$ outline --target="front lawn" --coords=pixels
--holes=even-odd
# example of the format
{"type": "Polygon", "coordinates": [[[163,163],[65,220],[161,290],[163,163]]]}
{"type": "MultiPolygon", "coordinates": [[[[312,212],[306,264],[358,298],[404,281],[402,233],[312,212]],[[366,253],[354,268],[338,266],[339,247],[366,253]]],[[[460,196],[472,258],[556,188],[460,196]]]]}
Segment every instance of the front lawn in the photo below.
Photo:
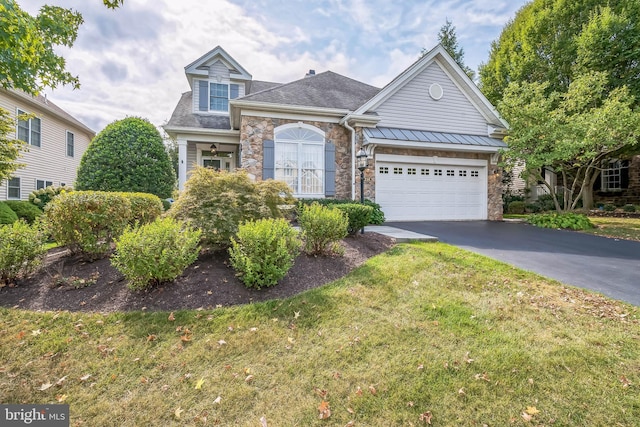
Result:
{"type": "Polygon", "coordinates": [[[270,426],[375,426],[414,425],[459,426],[553,425],[558,426],[634,426],[640,418],[640,329],[638,308],[566,286],[445,244],[404,244],[372,259],[344,279],[286,300],[211,310],[109,314],[34,312],[0,308],[0,402],[69,403],[72,425],[113,426],[163,425],[270,426]]]}
{"type": "Polygon", "coordinates": [[[623,239],[640,241],[640,218],[626,218],[604,217],[588,217],[596,227],[596,228],[584,231],[591,234],[609,237],[623,239]]]}

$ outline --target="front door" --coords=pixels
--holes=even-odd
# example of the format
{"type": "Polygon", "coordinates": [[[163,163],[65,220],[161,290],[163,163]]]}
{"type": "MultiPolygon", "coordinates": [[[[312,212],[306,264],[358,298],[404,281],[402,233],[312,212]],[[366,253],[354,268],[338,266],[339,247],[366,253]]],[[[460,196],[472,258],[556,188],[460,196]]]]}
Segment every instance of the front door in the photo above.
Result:
{"type": "Polygon", "coordinates": [[[233,164],[231,156],[210,156],[202,155],[202,167],[212,168],[216,170],[224,170],[229,172],[233,170],[233,164]]]}

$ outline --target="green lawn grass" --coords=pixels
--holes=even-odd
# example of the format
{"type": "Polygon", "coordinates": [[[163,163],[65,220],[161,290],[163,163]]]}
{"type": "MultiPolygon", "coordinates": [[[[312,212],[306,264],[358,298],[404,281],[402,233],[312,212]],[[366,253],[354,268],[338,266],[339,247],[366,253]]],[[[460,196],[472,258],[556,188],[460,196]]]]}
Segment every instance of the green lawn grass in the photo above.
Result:
{"type": "Polygon", "coordinates": [[[269,426],[424,426],[430,412],[432,426],[638,426],[640,421],[640,329],[638,308],[566,286],[445,244],[403,244],[374,258],[342,280],[290,299],[215,310],[106,314],[29,312],[0,308],[0,400],[4,402],[54,403],[61,401],[70,404],[71,425],[112,426],[169,425],[261,426],[262,417],[269,426]],[[328,401],[330,418],[321,420],[319,406],[328,401]]]}
{"type": "Polygon", "coordinates": [[[597,227],[591,230],[587,230],[584,232],[597,235],[622,239],[633,240],[640,241],[640,219],[636,218],[625,218],[603,217],[590,217],[591,222],[597,227]]]}

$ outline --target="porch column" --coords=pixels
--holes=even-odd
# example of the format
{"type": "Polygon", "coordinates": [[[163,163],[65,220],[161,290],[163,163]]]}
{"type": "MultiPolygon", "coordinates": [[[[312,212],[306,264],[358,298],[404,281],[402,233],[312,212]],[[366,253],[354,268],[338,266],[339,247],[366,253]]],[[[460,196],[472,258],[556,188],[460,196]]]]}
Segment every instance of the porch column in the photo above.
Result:
{"type": "Polygon", "coordinates": [[[178,176],[179,190],[182,191],[187,178],[187,141],[184,139],[178,139],[177,143],[178,145],[178,176]]]}

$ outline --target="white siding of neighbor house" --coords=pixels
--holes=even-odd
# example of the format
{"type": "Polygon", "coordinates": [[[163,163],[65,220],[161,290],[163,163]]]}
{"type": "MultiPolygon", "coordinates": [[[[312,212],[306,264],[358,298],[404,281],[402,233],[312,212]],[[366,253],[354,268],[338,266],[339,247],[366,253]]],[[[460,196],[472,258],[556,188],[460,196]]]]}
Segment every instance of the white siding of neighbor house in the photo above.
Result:
{"type": "MultiPolygon", "coordinates": [[[[0,107],[9,111],[12,117],[16,117],[17,109],[34,114],[41,119],[41,147],[28,145],[29,150],[17,161],[27,165],[15,172],[13,177],[21,177],[21,200],[27,200],[30,193],[36,189],[36,180],[52,181],[57,186],[63,183],[69,186],[73,186],[76,179],[76,174],[80,161],[90,142],[91,135],[84,130],[63,120],[45,108],[37,108],[14,96],[7,92],[0,92],[0,107]],[[68,130],[74,134],[74,157],[67,157],[66,134],[68,130]]],[[[0,182],[0,200],[7,200],[7,180],[0,182]]],[[[8,136],[15,137],[15,131],[8,136]]]]}
{"type": "MultiPolygon", "coordinates": [[[[194,166],[197,162],[197,149],[195,143],[188,143],[187,146],[187,172],[193,170],[195,166],[194,166]]],[[[188,180],[188,175],[187,178],[188,180]]]]}
{"type": "Polygon", "coordinates": [[[374,110],[382,119],[377,126],[457,133],[483,135],[487,135],[487,122],[469,100],[451,80],[435,60],[423,71],[402,87],[388,99],[374,110]],[[432,99],[429,94],[429,87],[434,83],[439,83],[444,93],[441,99],[437,100],[432,99]]]}

